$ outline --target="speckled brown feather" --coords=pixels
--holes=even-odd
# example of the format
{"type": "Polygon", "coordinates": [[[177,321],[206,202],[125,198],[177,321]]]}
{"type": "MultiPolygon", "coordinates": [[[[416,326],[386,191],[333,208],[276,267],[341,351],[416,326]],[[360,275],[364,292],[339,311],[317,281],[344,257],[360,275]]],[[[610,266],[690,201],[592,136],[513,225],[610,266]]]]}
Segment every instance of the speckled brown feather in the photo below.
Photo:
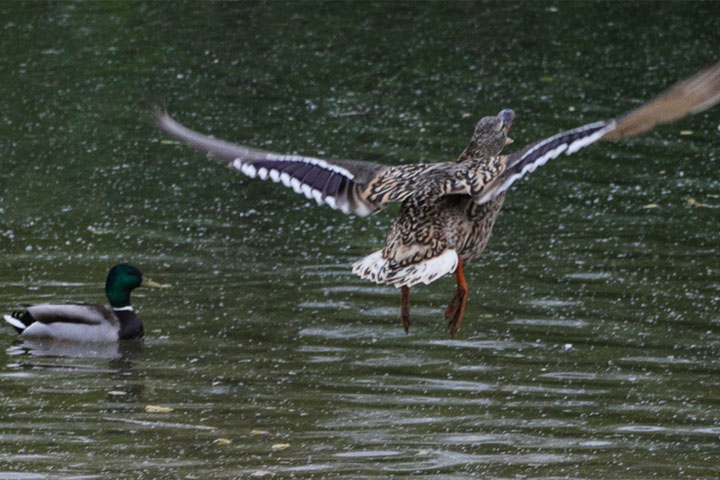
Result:
{"type": "MultiPolygon", "coordinates": [[[[507,133],[515,115],[510,109],[480,120],[469,144],[456,161],[419,165],[386,166],[367,162],[331,160],[293,155],[283,155],[231,144],[197,133],[180,125],[163,112],[156,112],[156,122],[162,130],[249,176],[280,182],[300,193],[347,213],[366,215],[379,211],[391,202],[401,202],[400,210],[390,227],[384,248],[353,264],[353,272],[369,280],[398,287],[409,287],[418,283],[428,283],[477,257],[485,249],[508,188],[519,178],[561,155],[569,155],[599,140],[611,140],[637,135],[653,127],[711,107],[720,101],[720,62],[685,80],[641,107],[618,119],[593,123],[554,135],[507,155],[500,154],[508,142],[507,133]]],[[[462,319],[466,290],[459,310],[449,307],[449,311],[460,311],[452,323],[451,331],[456,332],[462,319]]]]}

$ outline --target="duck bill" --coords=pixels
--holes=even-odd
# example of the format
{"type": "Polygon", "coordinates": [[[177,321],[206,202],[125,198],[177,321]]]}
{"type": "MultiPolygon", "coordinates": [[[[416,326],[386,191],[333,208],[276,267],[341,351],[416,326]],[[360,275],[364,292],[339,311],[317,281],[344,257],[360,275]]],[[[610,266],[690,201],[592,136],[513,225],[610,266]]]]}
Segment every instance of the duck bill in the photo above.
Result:
{"type": "Polygon", "coordinates": [[[156,288],[165,289],[170,288],[170,284],[161,284],[148,279],[143,279],[142,284],[141,282],[140,286],[145,287],[156,288]]]}
{"type": "Polygon", "coordinates": [[[503,123],[503,128],[506,134],[506,138],[505,145],[508,145],[514,143],[514,140],[508,136],[514,120],[515,116],[515,112],[509,109],[503,109],[498,115],[503,123]]]}

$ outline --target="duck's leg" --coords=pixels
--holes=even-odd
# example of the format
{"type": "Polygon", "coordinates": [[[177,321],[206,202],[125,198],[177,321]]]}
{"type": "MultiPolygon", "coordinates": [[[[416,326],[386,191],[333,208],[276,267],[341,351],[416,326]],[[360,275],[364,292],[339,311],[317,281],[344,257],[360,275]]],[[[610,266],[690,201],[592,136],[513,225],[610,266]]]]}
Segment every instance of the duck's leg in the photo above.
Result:
{"type": "Polygon", "coordinates": [[[401,289],[402,294],[401,307],[401,319],[404,330],[406,334],[409,332],[410,322],[410,287],[402,286],[401,289]]]}
{"type": "Polygon", "coordinates": [[[465,308],[469,291],[463,272],[462,267],[463,263],[460,257],[456,272],[457,282],[457,286],[455,295],[448,306],[445,312],[445,317],[450,320],[448,325],[450,336],[454,339],[462,323],[465,308]]]}

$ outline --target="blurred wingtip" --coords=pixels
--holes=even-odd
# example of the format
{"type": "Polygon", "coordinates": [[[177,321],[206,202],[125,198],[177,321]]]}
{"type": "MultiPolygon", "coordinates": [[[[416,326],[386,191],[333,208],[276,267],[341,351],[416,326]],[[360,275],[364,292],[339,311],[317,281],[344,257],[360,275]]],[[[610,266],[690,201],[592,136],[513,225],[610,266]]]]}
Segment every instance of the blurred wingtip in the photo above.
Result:
{"type": "Polygon", "coordinates": [[[699,113],[717,104],[720,100],[720,60],[712,65],[689,77],[678,82],[670,88],[640,107],[617,119],[615,129],[604,136],[602,140],[615,140],[640,135],[656,126],[676,121],[688,115],[699,113]]]}
{"type": "Polygon", "coordinates": [[[159,101],[155,98],[151,97],[146,97],[140,102],[140,108],[147,120],[154,125],[158,126],[162,119],[169,116],[166,105],[164,101],[159,101]]]}

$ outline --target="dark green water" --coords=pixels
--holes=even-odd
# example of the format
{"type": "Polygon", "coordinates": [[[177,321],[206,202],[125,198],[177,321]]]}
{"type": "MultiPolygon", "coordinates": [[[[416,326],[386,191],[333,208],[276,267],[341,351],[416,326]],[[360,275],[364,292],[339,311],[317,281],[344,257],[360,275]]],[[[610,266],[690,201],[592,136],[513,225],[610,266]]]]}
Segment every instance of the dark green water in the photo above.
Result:
{"type": "Polygon", "coordinates": [[[316,207],[287,189],[234,175],[186,148],[169,142],[149,124],[143,102],[158,99],[187,126],[232,140],[274,150],[390,163],[452,160],[462,151],[478,118],[509,106],[519,114],[512,133],[518,146],[571,127],[620,114],[718,58],[720,6],[713,2],[673,3],[410,3],[6,2],[1,4],[0,239],[0,311],[11,312],[19,303],[53,300],[100,301],[107,268],[121,261],[135,263],[153,279],[174,284],[169,291],[138,291],[132,298],[146,324],[146,340],[117,347],[76,349],[22,344],[9,327],[0,329],[0,479],[154,478],[545,478],[720,478],[720,274],[718,226],[720,211],[720,107],[623,143],[598,145],[544,167],[512,188],[487,253],[466,271],[472,295],[458,340],[448,340],[442,313],[455,288],[451,277],[413,291],[414,325],[406,337],[398,321],[399,291],[363,282],[349,272],[351,262],[381,246],[393,209],[367,220],[316,207]],[[172,411],[148,412],[146,406],[169,407],[172,411]]]}

